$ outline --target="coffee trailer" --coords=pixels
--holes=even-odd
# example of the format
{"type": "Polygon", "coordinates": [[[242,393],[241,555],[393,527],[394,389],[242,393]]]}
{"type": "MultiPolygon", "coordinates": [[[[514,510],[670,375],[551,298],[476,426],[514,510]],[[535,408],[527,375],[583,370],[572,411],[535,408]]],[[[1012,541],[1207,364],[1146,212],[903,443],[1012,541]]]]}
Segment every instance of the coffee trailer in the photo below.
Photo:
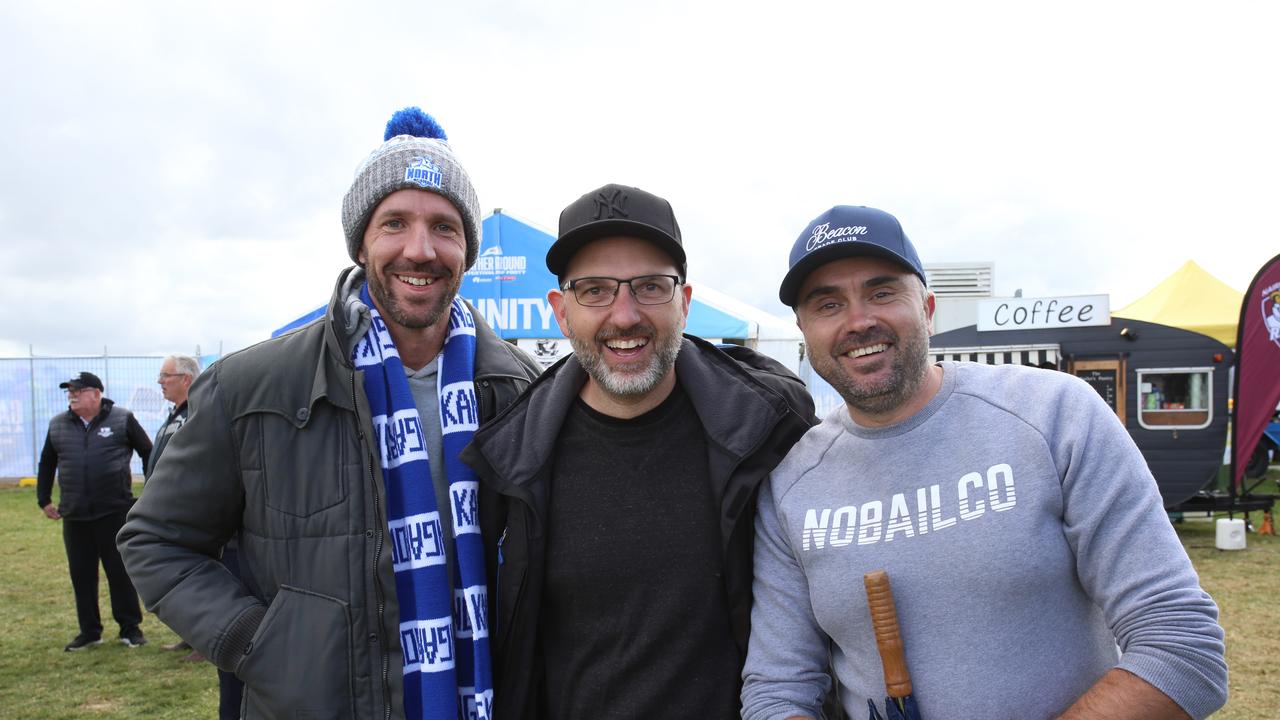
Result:
{"type": "Polygon", "coordinates": [[[1227,498],[1208,492],[1217,480],[1223,463],[1228,425],[1229,374],[1233,363],[1233,350],[1209,336],[1171,326],[1110,316],[1104,307],[1088,325],[1019,328],[1007,306],[991,317],[1017,329],[1008,329],[996,322],[969,326],[934,335],[929,342],[933,359],[1028,365],[1068,372],[1090,384],[1116,413],[1143,454],[1159,486],[1167,510],[1209,509],[1227,506],[1227,498]]]}

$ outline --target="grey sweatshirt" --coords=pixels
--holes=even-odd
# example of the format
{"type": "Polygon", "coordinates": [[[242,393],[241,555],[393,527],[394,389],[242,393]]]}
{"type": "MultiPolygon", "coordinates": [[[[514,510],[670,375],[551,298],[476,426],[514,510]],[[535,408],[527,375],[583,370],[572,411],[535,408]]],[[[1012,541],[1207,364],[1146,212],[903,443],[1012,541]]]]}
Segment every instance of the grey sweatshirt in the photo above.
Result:
{"type": "Polygon", "coordinates": [[[1062,712],[1106,672],[1118,666],[1150,682],[1198,719],[1224,705],[1228,686],[1223,634],[1213,600],[1204,591],[1164,511],[1154,478],[1117,417],[1087,384],[1064,373],[1020,367],[947,362],[941,390],[921,412],[893,427],[873,429],[856,426],[842,406],[800,440],[761,491],[756,526],[754,603],[749,654],[744,670],[743,719],[756,720],[819,715],[829,651],[847,713],[865,717],[868,698],[882,708],[886,688],[866,605],[862,574],[879,568],[889,571],[915,696],[925,718],[1050,718],[1062,712]]]}

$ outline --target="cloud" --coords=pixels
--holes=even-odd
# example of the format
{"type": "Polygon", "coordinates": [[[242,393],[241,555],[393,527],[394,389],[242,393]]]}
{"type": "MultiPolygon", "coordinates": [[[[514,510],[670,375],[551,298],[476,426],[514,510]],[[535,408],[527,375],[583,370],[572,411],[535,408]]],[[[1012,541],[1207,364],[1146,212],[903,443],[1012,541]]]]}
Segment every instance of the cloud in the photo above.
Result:
{"type": "Polygon", "coordinates": [[[99,352],[102,346],[128,353],[242,347],[326,300],[346,257],[339,222],[339,205],[358,162],[377,145],[392,110],[417,103],[440,118],[477,185],[484,210],[500,207],[553,231],[562,206],[606,181],[638,185],[671,199],[685,233],[694,278],[765,309],[785,313],[775,297],[790,245],[808,220],[835,203],[869,204],[898,214],[927,262],[994,261],[997,293],[1030,295],[1111,293],[1113,308],[1131,301],[1190,258],[1239,290],[1279,246],[1269,210],[1280,193],[1280,100],[1266,89],[1280,52],[1269,36],[1272,10],[1242,6],[1139,8],[1093,2],[1054,9],[1020,3],[873,5],[854,3],[651,3],[618,7],[586,2],[541,5],[394,3],[364,5],[131,3],[124,6],[70,3],[0,7],[0,56],[11,69],[0,81],[8,110],[0,120],[0,257],[4,270],[0,301],[12,314],[0,332],[0,354],[99,352]]]}

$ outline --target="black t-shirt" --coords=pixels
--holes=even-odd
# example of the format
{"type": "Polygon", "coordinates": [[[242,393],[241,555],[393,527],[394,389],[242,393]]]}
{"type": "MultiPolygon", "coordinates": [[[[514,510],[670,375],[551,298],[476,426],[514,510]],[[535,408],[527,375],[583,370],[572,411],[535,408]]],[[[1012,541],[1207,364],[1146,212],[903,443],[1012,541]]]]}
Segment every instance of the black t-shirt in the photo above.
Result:
{"type": "Polygon", "coordinates": [[[680,386],[656,409],[628,421],[597,413],[579,399],[558,437],[549,506],[546,582],[540,621],[541,652],[544,659],[546,716],[558,720],[613,718],[739,718],[741,657],[732,636],[723,581],[723,555],[718,513],[709,483],[706,439],[695,411],[680,386]]]}

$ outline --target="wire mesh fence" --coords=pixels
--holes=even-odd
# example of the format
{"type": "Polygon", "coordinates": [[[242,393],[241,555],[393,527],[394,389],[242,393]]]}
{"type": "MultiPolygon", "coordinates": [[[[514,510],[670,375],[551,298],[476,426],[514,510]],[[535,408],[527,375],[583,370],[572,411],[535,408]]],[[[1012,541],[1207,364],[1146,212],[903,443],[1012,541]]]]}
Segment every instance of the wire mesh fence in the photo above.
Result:
{"type": "MultiPolygon", "coordinates": [[[[112,399],[118,406],[131,410],[151,438],[166,418],[171,406],[164,399],[156,380],[164,358],[159,356],[82,356],[50,358],[0,358],[0,477],[22,477],[35,475],[50,421],[55,416],[68,410],[65,392],[58,385],[86,370],[99,376],[105,387],[104,397],[112,399]]],[[[133,473],[142,473],[141,460],[135,455],[132,463],[133,473]]]]}

